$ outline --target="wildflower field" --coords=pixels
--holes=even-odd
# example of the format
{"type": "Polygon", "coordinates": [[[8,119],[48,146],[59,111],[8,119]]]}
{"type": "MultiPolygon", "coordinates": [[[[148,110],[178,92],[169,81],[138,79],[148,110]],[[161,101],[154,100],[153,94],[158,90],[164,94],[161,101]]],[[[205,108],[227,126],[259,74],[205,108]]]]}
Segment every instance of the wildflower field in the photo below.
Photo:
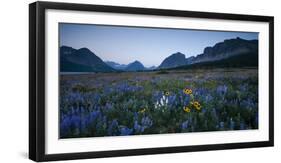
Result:
{"type": "Polygon", "coordinates": [[[127,72],[84,74],[60,74],[60,95],[59,99],[60,103],[59,113],[60,117],[60,138],[71,138],[132,135],[157,134],[198,132],[258,129],[258,70],[255,68],[237,68],[221,69],[217,68],[215,69],[177,70],[161,71],[139,72],[127,72]]]}

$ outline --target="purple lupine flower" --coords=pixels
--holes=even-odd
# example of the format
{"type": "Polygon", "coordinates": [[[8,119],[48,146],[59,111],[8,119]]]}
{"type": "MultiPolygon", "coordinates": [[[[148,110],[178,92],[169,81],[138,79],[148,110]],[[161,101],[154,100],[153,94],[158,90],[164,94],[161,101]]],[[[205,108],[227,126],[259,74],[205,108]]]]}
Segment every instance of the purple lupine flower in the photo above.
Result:
{"type": "Polygon", "coordinates": [[[107,132],[108,130],[108,135],[113,135],[114,136],[118,135],[119,130],[118,129],[118,121],[115,119],[114,119],[109,126],[107,132]]]}
{"type": "Polygon", "coordinates": [[[232,119],[233,118],[230,118],[230,122],[229,127],[232,131],[233,129],[234,131],[235,123],[232,119]]]}
{"type": "Polygon", "coordinates": [[[144,130],[152,126],[153,122],[152,121],[149,117],[146,116],[141,119],[141,123],[137,123],[139,122],[136,120],[134,122],[134,130],[137,132],[135,133],[140,133],[144,132],[144,130]]]}
{"type": "Polygon", "coordinates": [[[222,85],[218,86],[216,90],[219,95],[223,96],[227,93],[228,87],[225,85],[222,85]]]}
{"type": "Polygon", "coordinates": [[[83,95],[81,94],[83,93],[77,92],[71,92],[69,93],[67,99],[68,97],[68,101],[73,102],[83,103],[84,101],[85,100],[83,95]]]}
{"type": "Polygon", "coordinates": [[[240,130],[245,130],[246,129],[245,124],[244,122],[240,122],[240,130]]]}
{"type": "Polygon", "coordinates": [[[168,104],[169,106],[173,106],[177,105],[177,102],[176,97],[178,97],[174,94],[169,96],[168,97],[168,104]]]}
{"type": "Polygon", "coordinates": [[[179,92],[179,99],[180,103],[181,103],[185,106],[189,104],[190,103],[191,97],[188,95],[187,95],[184,93],[183,92],[181,89],[179,92]]]}
{"type": "Polygon", "coordinates": [[[239,90],[242,92],[246,91],[248,88],[248,84],[243,84],[239,86],[239,90]]]}
{"type": "Polygon", "coordinates": [[[113,107],[112,103],[108,102],[105,104],[105,109],[110,110],[114,109],[113,108],[113,107]]]}
{"type": "MultiPolygon", "coordinates": [[[[99,116],[97,120],[96,127],[96,129],[104,129],[104,127],[106,127],[107,122],[106,124],[107,120],[106,116],[99,116]]],[[[113,127],[113,130],[117,130],[118,132],[118,122],[117,125],[117,129],[115,129],[115,126],[110,126],[113,127]]]]}
{"type": "Polygon", "coordinates": [[[258,126],[258,122],[259,119],[258,115],[258,111],[255,115],[255,122],[258,126]]]}
{"type": "Polygon", "coordinates": [[[224,129],[224,122],[220,122],[219,124],[219,128],[222,129],[224,129]]]}
{"type": "Polygon", "coordinates": [[[163,92],[161,91],[155,91],[152,93],[152,97],[153,101],[157,102],[161,101],[160,100],[163,96],[163,92]]]}
{"type": "Polygon", "coordinates": [[[252,109],[257,107],[257,105],[252,99],[248,98],[247,99],[242,101],[240,104],[242,108],[246,108],[247,109],[252,110],[252,109]]]}
{"type": "Polygon", "coordinates": [[[141,121],[141,125],[146,128],[147,128],[151,127],[153,123],[151,119],[147,116],[145,117],[143,117],[141,121]]]}
{"type": "Polygon", "coordinates": [[[186,121],[184,121],[181,125],[181,129],[183,130],[188,128],[189,122],[187,119],[186,121]]]}
{"type": "Polygon", "coordinates": [[[131,129],[125,126],[122,126],[120,129],[120,135],[122,136],[131,135],[133,133],[133,129],[131,129]]]}
{"type": "Polygon", "coordinates": [[[64,136],[68,134],[66,133],[70,133],[73,129],[74,130],[80,131],[81,127],[81,117],[77,115],[71,115],[66,117],[60,121],[60,132],[61,136],[64,136]]]}
{"type": "Polygon", "coordinates": [[[134,118],[133,116],[134,120],[138,120],[138,112],[134,112],[134,118]]]}
{"type": "Polygon", "coordinates": [[[145,130],[144,129],[141,125],[139,125],[136,119],[134,122],[134,129],[137,133],[141,133],[145,130]]]}
{"type": "Polygon", "coordinates": [[[207,112],[206,108],[202,108],[201,111],[202,113],[206,113],[207,112]]]}
{"type": "Polygon", "coordinates": [[[208,94],[208,89],[201,87],[203,88],[197,88],[194,90],[192,91],[194,91],[194,95],[199,97],[202,96],[206,96],[204,95],[208,94]]]}
{"type": "Polygon", "coordinates": [[[212,95],[208,93],[205,97],[205,102],[207,103],[213,100],[213,96],[212,95]]]}
{"type": "Polygon", "coordinates": [[[101,113],[98,109],[97,111],[95,110],[91,112],[86,116],[85,120],[87,125],[91,124],[92,123],[98,119],[98,117],[102,116],[101,115],[101,113]]]}

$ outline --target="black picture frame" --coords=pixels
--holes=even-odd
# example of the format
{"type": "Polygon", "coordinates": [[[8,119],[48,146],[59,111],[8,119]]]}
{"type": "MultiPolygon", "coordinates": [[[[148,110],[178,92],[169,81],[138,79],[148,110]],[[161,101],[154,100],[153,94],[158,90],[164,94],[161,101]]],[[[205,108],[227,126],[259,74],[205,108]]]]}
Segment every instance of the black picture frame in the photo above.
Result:
{"type": "Polygon", "coordinates": [[[203,12],[186,11],[159,9],[111,6],[80,4],[65,3],[45,2],[35,2],[29,5],[29,159],[36,161],[50,161],[61,160],[80,159],[93,158],[108,157],[125,156],[140,155],[183,152],[215,150],[258,147],[266,147],[274,145],[274,113],[273,109],[274,99],[274,31],[274,18],[269,16],[246,15],[203,12]],[[91,152],[91,151],[80,153],[46,154],[45,151],[45,81],[45,40],[47,33],[45,33],[45,11],[48,9],[78,11],[88,11],[117,13],[130,14],[155,15],[181,17],[204,18],[211,19],[234,20],[248,21],[265,22],[269,23],[269,87],[268,85],[269,93],[269,140],[260,142],[233,143],[225,144],[205,145],[170,147],[164,147],[144,149],[123,150],[91,152]]]}

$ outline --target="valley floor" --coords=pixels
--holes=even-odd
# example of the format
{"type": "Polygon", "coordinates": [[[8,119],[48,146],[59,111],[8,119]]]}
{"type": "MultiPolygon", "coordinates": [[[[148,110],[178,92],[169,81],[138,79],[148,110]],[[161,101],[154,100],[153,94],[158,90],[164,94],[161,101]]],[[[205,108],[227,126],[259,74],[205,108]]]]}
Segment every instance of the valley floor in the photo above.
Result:
{"type": "Polygon", "coordinates": [[[77,73],[65,73],[60,75],[60,138],[66,138],[106,136],[138,135],[147,134],[176,133],[214,131],[258,129],[258,72],[257,68],[217,68],[215,69],[199,69],[139,72],[105,73],[85,73],[81,74],[77,73]]]}

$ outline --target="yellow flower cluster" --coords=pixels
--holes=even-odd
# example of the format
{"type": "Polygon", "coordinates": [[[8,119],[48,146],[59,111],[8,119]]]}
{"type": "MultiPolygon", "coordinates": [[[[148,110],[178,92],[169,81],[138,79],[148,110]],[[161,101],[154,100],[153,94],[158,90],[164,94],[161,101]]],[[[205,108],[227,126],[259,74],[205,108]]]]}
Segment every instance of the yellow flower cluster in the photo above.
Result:
{"type": "Polygon", "coordinates": [[[201,104],[197,101],[193,102],[190,103],[196,108],[194,109],[200,110],[201,108],[201,104]]]}
{"type": "MultiPolygon", "coordinates": [[[[183,91],[183,93],[190,96],[191,100],[191,102],[187,105],[183,107],[184,112],[188,112],[187,113],[191,112],[191,109],[194,108],[198,111],[202,110],[201,109],[201,104],[197,101],[194,100],[194,95],[191,93],[193,93],[192,89],[188,88],[184,88],[183,91]]],[[[164,91],[164,95],[167,96],[171,95],[172,94],[168,91],[164,91]]],[[[138,112],[143,113],[146,111],[146,110],[147,109],[143,109],[138,112]]]]}
{"type": "Polygon", "coordinates": [[[192,94],[192,89],[186,88],[183,90],[184,93],[188,95],[192,94]]]}
{"type": "Polygon", "coordinates": [[[185,106],[183,110],[188,113],[192,110],[187,106],[185,106]]]}
{"type": "Polygon", "coordinates": [[[191,109],[189,108],[193,107],[197,110],[200,111],[201,109],[201,104],[197,101],[194,100],[194,97],[192,93],[192,89],[188,88],[184,88],[186,89],[183,89],[183,93],[187,95],[190,95],[192,102],[190,102],[190,104],[186,106],[184,106],[183,110],[188,113],[191,112],[191,109]]]}

